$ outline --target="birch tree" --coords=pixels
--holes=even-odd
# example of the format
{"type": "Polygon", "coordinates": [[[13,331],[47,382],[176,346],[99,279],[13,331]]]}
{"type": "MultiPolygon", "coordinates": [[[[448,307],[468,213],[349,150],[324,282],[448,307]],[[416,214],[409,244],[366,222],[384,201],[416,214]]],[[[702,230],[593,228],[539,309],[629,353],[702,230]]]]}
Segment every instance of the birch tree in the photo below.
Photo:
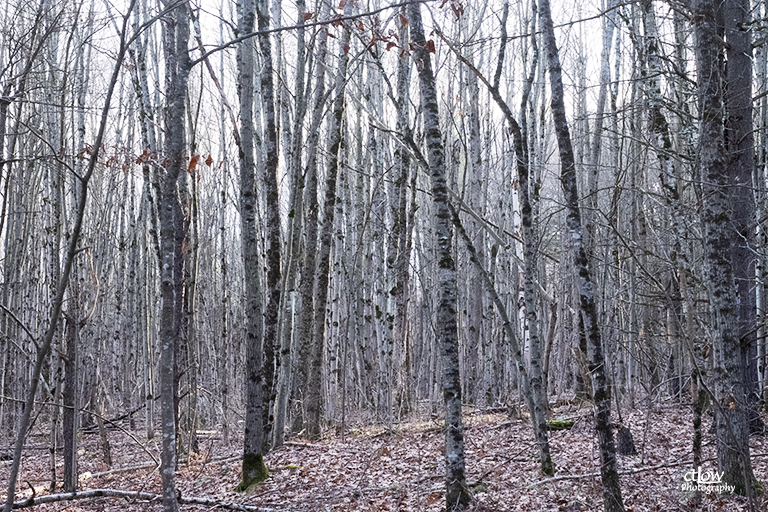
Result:
{"type": "Polygon", "coordinates": [[[129,42],[128,29],[130,13],[136,3],[132,2],[129,6],[127,14],[123,15],[118,51],[107,88],[107,92],[101,112],[99,127],[94,140],[93,150],[90,156],[86,170],[79,178],[79,189],[73,227],[51,310],[46,329],[35,358],[35,363],[24,409],[19,424],[14,449],[13,461],[9,474],[7,496],[3,512],[12,512],[14,503],[15,491],[25,441],[32,414],[35,407],[35,398],[41,377],[42,368],[52,344],[58,326],[71,271],[77,254],[83,226],[88,196],[88,186],[98,162],[100,147],[105,135],[111,102],[129,42]]]}
{"type": "MultiPolygon", "coordinates": [[[[302,402],[303,416],[298,415],[294,420],[294,430],[301,430],[300,426],[307,428],[310,438],[320,437],[319,424],[309,425],[310,418],[320,418],[322,391],[320,387],[322,380],[322,347],[315,346],[319,341],[314,338],[315,315],[318,311],[315,304],[315,282],[317,263],[317,243],[319,218],[318,187],[318,148],[326,98],[326,86],[325,82],[328,28],[322,26],[317,33],[315,45],[316,50],[315,85],[310,126],[306,143],[307,151],[303,196],[304,230],[303,266],[301,272],[300,292],[301,308],[299,318],[299,360],[295,382],[296,386],[295,391],[304,394],[302,402]]],[[[319,17],[326,20],[330,7],[329,2],[323,0],[319,17]]]]}

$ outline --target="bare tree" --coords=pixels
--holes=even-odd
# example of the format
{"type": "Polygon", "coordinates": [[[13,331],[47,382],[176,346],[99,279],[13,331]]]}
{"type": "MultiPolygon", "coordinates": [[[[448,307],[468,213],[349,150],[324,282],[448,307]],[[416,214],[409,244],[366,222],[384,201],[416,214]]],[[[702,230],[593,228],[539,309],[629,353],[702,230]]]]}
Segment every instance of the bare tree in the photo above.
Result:
{"type": "Polygon", "coordinates": [[[182,271],[177,236],[183,231],[178,192],[179,174],[186,172],[187,140],[185,127],[187,88],[192,65],[188,49],[190,34],[187,2],[179,4],[168,0],[164,5],[170,11],[165,18],[164,49],[166,61],[166,95],[164,168],[161,172],[159,206],[160,243],[161,321],[159,335],[160,351],[160,382],[162,429],[161,474],[163,486],[163,507],[166,512],[178,511],[175,482],[177,439],[177,352],[181,309],[183,276],[178,275],[182,271]]]}
{"type": "Polygon", "coordinates": [[[604,502],[605,512],[623,512],[624,508],[616,462],[616,454],[611,419],[611,397],[607,377],[600,326],[598,319],[590,266],[584,243],[576,175],[576,167],[565,110],[561,65],[554,30],[549,0],[540,0],[539,11],[546,49],[551,95],[551,105],[561,162],[560,179],[567,210],[567,226],[574,258],[580,317],[587,340],[589,367],[593,385],[593,396],[596,412],[596,428],[599,439],[604,502]]]}
{"type": "MultiPolygon", "coordinates": [[[[251,484],[267,479],[268,471],[263,459],[264,433],[264,394],[265,388],[263,368],[263,316],[261,270],[259,262],[259,245],[256,214],[258,207],[256,192],[254,149],[255,136],[253,119],[254,93],[254,61],[253,40],[247,39],[237,45],[238,81],[237,85],[240,103],[239,161],[240,165],[240,210],[243,266],[245,271],[246,359],[245,375],[246,407],[242,480],[236,490],[245,491],[251,484]]],[[[238,34],[248,34],[253,31],[256,13],[255,0],[244,0],[238,3],[238,34]]]]}
{"type": "MultiPolygon", "coordinates": [[[[723,85],[726,79],[722,64],[723,39],[721,3],[710,0],[699,0],[694,3],[696,47],[696,61],[700,123],[699,128],[698,164],[701,169],[704,195],[701,215],[705,231],[704,251],[706,256],[708,285],[714,324],[713,329],[714,366],[711,371],[716,412],[718,465],[723,474],[723,481],[733,485],[737,493],[749,496],[751,504],[757,490],[749,456],[748,402],[744,388],[737,291],[732,253],[733,237],[730,223],[742,224],[751,214],[748,204],[745,210],[733,210],[729,189],[731,182],[727,166],[726,139],[723,121],[725,114],[723,85]]],[[[732,129],[737,133],[743,133],[743,122],[751,124],[751,120],[737,119],[746,113],[738,110],[734,114],[732,129]]],[[[734,165],[733,173],[740,177],[745,161],[734,165]]],[[[735,12],[728,10],[730,16],[738,16],[735,12]]],[[[737,37],[731,44],[740,45],[737,37]]],[[[746,277],[742,270],[740,275],[746,277]]]]}
{"type": "Polygon", "coordinates": [[[14,457],[10,472],[7,497],[3,512],[12,512],[14,501],[16,484],[25,440],[35,402],[35,397],[40,381],[43,364],[49,352],[58,326],[70,274],[77,254],[82,230],[88,195],[88,185],[98,162],[100,146],[105,134],[111,102],[129,42],[128,31],[130,13],[136,3],[132,2],[122,20],[119,49],[107,89],[107,93],[101,115],[99,126],[87,168],[79,180],[80,191],[78,195],[73,228],[56,293],[52,305],[52,310],[44,336],[38,350],[29,390],[17,434],[14,451],[14,457]]]}
{"type": "Polygon", "coordinates": [[[446,175],[445,154],[440,127],[437,95],[429,48],[434,45],[434,41],[426,42],[419,3],[409,5],[408,15],[411,38],[414,48],[413,57],[418,66],[421,97],[421,109],[424,122],[433,202],[435,211],[433,221],[435,233],[435,249],[439,280],[438,287],[439,301],[436,324],[437,339],[442,351],[443,381],[443,391],[445,410],[446,510],[462,509],[471,499],[466,484],[462,416],[461,381],[459,369],[457,314],[457,282],[452,240],[453,234],[446,175]]]}
{"type": "Polygon", "coordinates": [[[262,61],[260,77],[262,108],[265,128],[263,143],[263,149],[265,154],[264,167],[264,178],[267,242],[266,257],[267,278],[266,287],[267,298],[264,323],[264,406],[264,439],[265,447],[271,443],[271,431],[274,418],[274,405],[276,401],[277,389],[274,372],[275,362],[275,351],[278,347],[278,319],[281,289],[281,236],[280,213],[281,207],[279,199],[277,175],[278,159],[275,94],[274,95],[272,48],[270,36],[267,32],[270,26],[269,4],[268,0],[258,0],[257,7],[258,29],[261,33],[258,38],[262,61]]]}

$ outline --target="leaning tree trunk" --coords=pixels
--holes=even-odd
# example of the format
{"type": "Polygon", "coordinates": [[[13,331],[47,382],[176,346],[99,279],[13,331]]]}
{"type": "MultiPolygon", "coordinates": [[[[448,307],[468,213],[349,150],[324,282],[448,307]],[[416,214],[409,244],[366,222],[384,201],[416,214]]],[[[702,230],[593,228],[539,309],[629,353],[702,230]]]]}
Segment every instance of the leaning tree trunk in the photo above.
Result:
{"type": "Polygon", "coordinates": [[[457,288],[456,267],[452,252],[453,244],[452,220],[449,202],[445,163],[445,154],[440,127],[437,94],[431,59],[425,38],[419,3],[409,5],[409,21],[415,61],[419,63],[419,78],[431,183],[431,189],[434,206],[435,256],[438,266],[439,286],[439,300],[435,327],[443,358],[443,391],[445,407],[446,510],[462,509],[469,501],[471,497],[466,486],[459,363],[457,313],[457,288]]]}
{"type": "Polygon", "coordinates": [[[565,110],[562,71],[554,31],[549,0],[540,0],[540,18],[546,50],[552,96],[551,104],[561,163],[561,184],[566,204],[566,223],[571,240],[581,316],[587,341],[588,355],[596,413],[596,428],[599,440],[604,503],[606,512],[623,512],[624,508],[616,462],[616,454],[611,421],[610,389],[608,384],[600,328],[598,320],[590,267],[583,241],[583,231],[578,201],[578,191],[575,160],[565,110]]]}
{"type": "Polygon", "coordinates": [[[12,512],[14,503],[15,492],[24,444],[35,402],[35,397],[40,381],[43,364],[46,359],[58,326],[67,286],[75,257],[79,251],[78,246],[83,226],[88,194],[88,185],[96,167],[100,154],[100,150],[104,137],[113,94],[126,53],[128,18],[136,2],[131,2],[121,28],[119,49],[108,86],[100,118],[100,123],[86,171],[80,177],[80,187],[74,219],[74,223],[55,297],[53,301],[51,314],[44,336],[41,341],[37,354],[28,393],[21,418],[19,422],[17,437],[15,442],[13,460],[10,470],[4,512],[12,512]]]}

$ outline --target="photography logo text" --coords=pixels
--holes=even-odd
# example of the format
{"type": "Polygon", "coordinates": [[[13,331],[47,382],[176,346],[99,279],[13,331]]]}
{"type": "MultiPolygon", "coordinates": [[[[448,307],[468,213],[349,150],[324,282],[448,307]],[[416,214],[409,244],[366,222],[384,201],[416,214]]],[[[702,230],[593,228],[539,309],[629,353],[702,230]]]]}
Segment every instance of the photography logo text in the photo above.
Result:
{"type": "Polygon", "coordinates": [[[683,476],[682,491],[700,491],[706,493],[733,493],[735,486],[722,482],[724,472],[720,472],[707,470],[703,471],[701,467],[687,471],[683,476]]]}

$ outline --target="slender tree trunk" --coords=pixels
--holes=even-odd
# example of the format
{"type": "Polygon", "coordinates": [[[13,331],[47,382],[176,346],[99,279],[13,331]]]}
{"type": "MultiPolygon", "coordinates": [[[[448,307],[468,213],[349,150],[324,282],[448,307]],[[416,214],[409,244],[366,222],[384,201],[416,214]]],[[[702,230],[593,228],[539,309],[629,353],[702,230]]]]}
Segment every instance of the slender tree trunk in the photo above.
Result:
{"type": "MultiPolygon", "coordinates": [[[[397,249],[392,266],[394,285],[389,291],[388,298],[394,302],[392,326],[394,343],[400,347],[403,352],[404,367],[401,372],[401,398],[406,412],[412,410],[415,405],[413,382],[412,344],[408,329],[409,275],[413,222],[408,210],[409,202],[408,188],[411,171],[410,156],[404,147],[398,146],[394,153],[396,176],[396,190],[397,204],[393,205],[393,226],[392,230],[397,249]]],[[[397,68],[397,95],[396,99],[397,121],[397,131],[410,136],[409,107],[410,59],[398,59],[397,68]]],[[[409,37],[407,24],[401,23],[399,29],[400,43],[405,45],[409,37]]],[[[407,10],[404,6],[401,10],[403,16],[407,17],[407,10]]],[[[410,191],[415,194],[415,185],[410,191]]]]}
{"type": "Polygon", "coordinates": [[[750,32],[744,28],[750,21],[750,0],[728,0],[725,4],[725,33],[728,65],[726,69],[727,89],[725,93],[726,124],[725,143],[730,155],[727,165],[727,171],[730,181],[729,200],[733,209],[731,257],[736,288],[738,309],[738,327],[737,332],[742,354],[744,390],[750,431],[762,432],[764,426],[757,410],[759,395],[757,372],[757,324],[755,264],[755,196],[753,191],[754,155],[753,109],[752,102],[753,63],[750,32]]]}
{"type": "MultiPolygon", "coordinates": [[[[267,278],[266,289],[267,299],[264,320],[264,389],[263,394],[265,406],[264,415],[264,452],[271,441],[271,431],[274,420],[274,407],[277,391],[274,372],[275,360],[275,351],[278,345],[278,321],[281,286],[281,257],[280,208],[277,178],[278,157],[276,119],[273,78],[272,46],[269,34],[264,33],[258,37],[262,60],[260,74],[262,110],[265,127],[265,131],[262,144],[266,158],[264,162],[264,177],[267,242],[266,257],[267,278]]],[[[269,0],[257,0],[258,31],[264,32],[269,29],[269,0]]],[[[278,365],[282,361],[277,359],[278,365]]]]}
{"type": "MultiPolygon", "coordinates": [[[[225,444],[229,444],[230,428],[229,409],[230,375],[229,355],[230,351],[230,321],[231,293],[229,289],[229,268],[227,248],[227,219],[229,176],[229,166],[225,130],[227,124],[226,117],[227,109],[232,116],[232,110],[227,108],[222,101],[220,113],[220,141],[222,168],[222,177],[219,210],[219,258],[221,270],[221,309],[220,316],[221,322],[219,339],[220,343],[217,353],[222,413],[222,437],[225,444]]],[[[223,41],[224,0],[221,1],[220,12],[221,21],[219,26],[220,36],[223,41]]],[[[223,51],[220,55],[220,76],[225,77],[224,54],[223,51]]],[[[237,132],[236,125],[234,125],[235,132],[237,132]]]]}
{"type": "MultiPolygon", "coordinates": [[[[351,35],[350,25],[346,25],[339,46],[339,66],[335,79],[333,103],[329,129],[330,140],[325,195],[318,243],[317,264],[315,279],[316,288],[315,299],[315,311],[311,368],[322,369],[326,332],[326,311],[329,289],[330,260],[337,193],[336,190],[337,180],[341,165],[340,158],[343,132],[342,125],[345,103],[345,91],[349,46],[351,35]]],[[[308,408],[307,431],[310,439],[319,439],[321,432],[321,400],[322,385],[319,379],[321,371],[312,371],[309,376],[308,383],[309,400],[312,407],[308,408]]],[[[348,1],[345,14],[351,13],[352,3],[348,1]]]]}
{"type": "MultiPolygon", "coordinates": [[[[319,210],[317,174],[318,160],[317,153],[325,103],[325,79],[328,31],[322,28],[317,35],[316,45],[317,57],[316,64],[314,102],[307,144],[307,159],[303,200],[304,230],[303,266],[300,287],[301,306],[299,324],[299,339],[300,349],[297,377],[295,381],[297,392],[300,388],[304,394],[302,402],[303,408],[303,418],[294,418],[294,430],[307,429],[309,436],[309,418],[320,416],[322,392],[320,385],[322,381],[322,368],[316,364],[318,350],[322,357],[322,347],[316,349],[315,344],[322,342],[314,339],[314,320],[317,310],[315,303],[315,284],[317,253],[318,221],[319,210]]],[[[326,19],[329,9],[329,2],[322,2],[320,19],[326,19]]]]}
{"type": "MultiPolygon", "coordinates": [[[[178,511],[178,503],[176,498],[175,475],[177,460],[177,370],[176,354],[179,344],[179,306],[183,292],[180,286],[177,234],[182,231],[178,190],[178,179],[181,172],[186,172],[185,158],[187,149],[185,124],[187,84],[191,67],[188,50],[189,38],[189,23],[186,2],[174,7],[166,20],[164,48],[166,57],[166,95],[167,101],[165,121],[166,135],[164,153],[165,165],[161,173],[159,207],[160,241],[160,267],[161,313],[159,335],[160,351],[160,382],[162,429],[161,470],[163,489],[163,507],[166,512],[178,511]]],[[[169,8],[173,5],[169,0],[165,7],[169,8]]]]}
{"type": "Polygon", "coordinates": [[[597,433],[599,440],[604,503],[606,512],[623,512],[624,508],[616,462],[616,454],[611,421],[611,405],[610,388],[608,384],[600,328],[598,320],[590,267],[583,241],[583,231],[578,202],[578,192],[575,161],[565,111],[562,73],[551,13],[549,0],[540,0],[539,12],[546,49],[552,95],[551,104],[560,156],[561,166],[560,178],[567,210],[566,223],[570,236],[574,258],[579,307],[587,341],[589,368],[592,380],[597,433]]]}
{"type": "MultiPolygon", "coordinates": [[[[267,478],[268,472],[263,460],[264,432],[264,399],[263,346],[262,289],[256,214],[258,209],[255,185],[254,143],[255,139],[253,116],[254,94],[254,62],[253,41],[247,40],[237,46],[238,88],[241,121],[239,154],[240,166],[240,186],[241,246],[245,275],[246,367],[245,371],[246,409],[242,480],[236,489],[243,492],[250,486],[267,478]]],[[[253,31],[255,16],[255,0],[242,0],[238,5],[238,34],[247,34],[253,31]]]]}
{"type": "Polygon", "coordinates": [[[283,444],[288,413],[288,405],[291,392],[295,359],[293,351],[294,345],[294,326],[296,301],[295,292],[300,256],[303,212],[302,134],[302,124],[306,114],[305,73],[306,66],[304,16],[305,5],[303,0],[298,0],[296,5],[297,9],[297,46],[295,108],[295,114],[291,139],[288,152],[287,165],[291,179],[289,224],[287,249],[285,256],[283,292],[281,298],[283,305],[282,310],[279,373],[277,383],[278,388],[275,409],[275,424],[273,445],[277,447],[283,444]]]}
{"type": "Polygon", "coordinates": [[[437,261],[439,281],[438,286],[439,302],[436,323],[437,339],[442,351],[443,365],[443,391],[445,407],[446,510],[462,509],[471,499],[466,485],[461,389],[459,366],[457,315],[457,291],[456,268],[453,256],[453,233],[446,176],[445,155],[439,121],[439,112],[434,73],[421,19],[420,4],[414,3],[409,6],[409,21],[415,59],[418,63],[422,114],[424,118],[433,203],[434,203],[435,257],[437,261]]]}
{"type": "Polygon", "coordinates": [[[126,52],[128,17],[135,4],[133,1],[129,6],[128,12],[123,19],[120,35],[120,43],[115,64],[113,68],[100,118],[100,122],[87,169],[80,179],[80,190],[78,195],[73,227],[49,320],[37,353],[24,409],[19,423],[15,445],[13,462],[9,472],[8,490],[3,512],[11,512],[13,508],[16,484],[25,440],[35,402],[35,397],[40,381],[43,364],[46,359],[58,326],[70,274],[78,249],[78,245],[82,231],[88,195],[88,185],[95,169],[106,130],[108,116],[112,98],[126,52]]]}

